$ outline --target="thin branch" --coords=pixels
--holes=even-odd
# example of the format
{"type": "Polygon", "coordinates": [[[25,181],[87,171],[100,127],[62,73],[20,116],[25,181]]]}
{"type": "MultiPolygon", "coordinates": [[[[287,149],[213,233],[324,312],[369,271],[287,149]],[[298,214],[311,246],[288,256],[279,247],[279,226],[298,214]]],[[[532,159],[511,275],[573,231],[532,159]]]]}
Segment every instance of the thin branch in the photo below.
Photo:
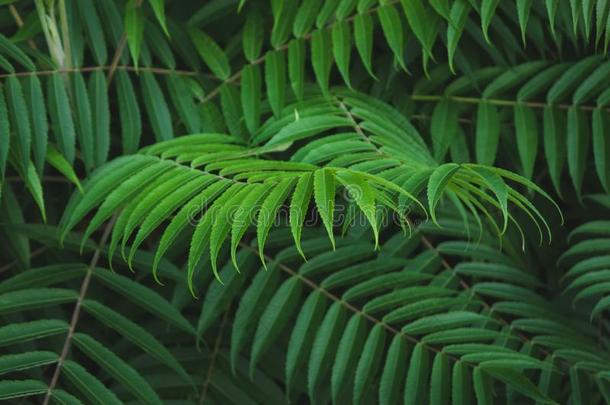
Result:
{"type": "MultiPolygon", "coordinates": [[[[410,96],[411,99],[415,101],[440,101],[444,99],[448,99],[459,103],[474,104],[488,103],[488,104],[500,106],[511,106],[509,107],[524,106],[534,108],[539,108],[554,107],[564,110],[568,110],[572,108],[577,108],[584,111],[592,111],[597,109],[598,107],[587,105],[577,105],[561,103],[562,104],[551,104],[543,102],[510,100],[504,99],[495,99],[471,97],[434,95],[423,95],[415,94],[410,96]]],[[[605,111],[610,113],[610,108],[606,108],[605,111]]]]}
{"type": "Polygon", "coordinates": [[[110,234],[116,219],[117,215],[115,214],[105,227],[99,243],[95,250],[80,288],[80,292],[72,314],[67,336],[63,346],[61,354],[56,364],[55,370],[43,401],[43,405],[48,405],[53,390],[57,384],[63,365],[70,350],[72,341],[79,318],[81,307],[88,289],[92,275],[92,271],[96,267],[104,247],[110,234]]]}
{"type": "Polygon", "coordinates": [[[118,66],[119,61],[126,44],[126,36],[124,32],[119,42],[118,46],[111,63],[110,68],[108,72],[106,80],[107,80],[107,86],[110,86],[111,81],[118,66]]]}
{"type": "MultiPolygon", "coordinates": [[[[65,177],[57,176],[42,176],[41,179],[43,181],[67,183],[71,183],[71,181],[65,177]]],[[[16,176],[10,176],[5,178],[6,181],[11,182],[24,182],[27,181],[20,177],[16,176]]]]}
{"type": "MultiPolygon", "coordinates": [[[[110,86],[110,83],[117,68],[120,59],[125,47],[127,43],[126,32],[123,32],[120,39],[116,50],[111,63],[109,71],[107,75],[107,85],[110,86]]],[[[136,7],[140,7],[142,3],[142,0],[137,0],[136,7]]],[[[137,63],[137,61],[134,62],[137,63]]]]}
{"type": "MultiPolygon", "coordinates": [[[[0,74],[0,78],[6,78],[12,76],[22,77],[29,76],[46,76],[58,73],[90,72],[100,70],[111,70],[113,66],[107,66],[103,65],[99,66],[80,67],[37,71],[29,71],[10,73],[6,73],[0,74]]],[[[198,72],[192,71],[180,70],[152,67],[138,67],[127,65],[119,65],[114,69],[137,72],[150,72],[156,74],[173,74],[185,76],[194,76],[198,75],[198,72]]]]}
{"type": "MultiPolygon", "coordinates": [[[[24,23],[18,11],[14,5],[10,3],[9,8],[9,10],[18,27],[20,28],[23,27],[24,23]]],[[[28,40],[28,45],[33,49],[37,49],[35,42],[31,39],[28,40]]]]}
{"type": "Polygon", "coordinates": [[[229,308],[226,309],[224,313],[219,330],[218,334],[216,338],[212,354],[211,353],[210,363],[202,389],[199,403],[203,404],[206,397],[209,385],[211,381],[214,369],[214,364],[220,350],[220,345],[223,335],[224,329],[228,320],[229,308]]]}
{"type": "MultiPolygon", "coordinates": [[[[17,265],[19,263],[18,259],[13,261],[1,267],[0,268],[0,274],[1,274],[17,265]]],[[[34,251],[30,253],[29,257],[32,258],[36,257],[45,252],[48,248],[47,246],[43,246],[34,251]]]]}

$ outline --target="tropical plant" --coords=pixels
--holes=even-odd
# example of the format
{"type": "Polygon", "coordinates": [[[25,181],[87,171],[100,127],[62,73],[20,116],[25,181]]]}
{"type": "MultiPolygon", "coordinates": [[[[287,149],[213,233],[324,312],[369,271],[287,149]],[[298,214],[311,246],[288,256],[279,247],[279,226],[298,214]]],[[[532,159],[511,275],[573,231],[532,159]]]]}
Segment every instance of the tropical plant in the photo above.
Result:
{"type": "Polygon", "coordinates": [[[0,264],[0,399],[31,403],[361,403],[368,404],[609,403],[610,213],[610,64],[605,57],[610,40],[609,1],[383,0],[212,0],[204,3],[155,0],[11,0],[1,2],[0,67],[0,235],[3,260],[0,264]]]}

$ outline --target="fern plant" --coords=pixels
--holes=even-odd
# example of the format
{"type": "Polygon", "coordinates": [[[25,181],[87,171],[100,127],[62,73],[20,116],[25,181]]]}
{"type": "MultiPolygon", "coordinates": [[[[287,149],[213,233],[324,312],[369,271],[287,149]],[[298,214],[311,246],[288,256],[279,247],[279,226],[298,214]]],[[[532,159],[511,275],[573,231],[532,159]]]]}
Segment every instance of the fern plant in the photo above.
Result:
{"type": "Polygon", "coordinates": [[[10,0],[0,5],[0,206],[0,347],[0,399],[28,403],[262,403],[462,404],[471,403],[610,403],[609,307],[609,88],[610,3],[606,1],[384,0],[212,0],[204,4],[157,0],[10,0]]]}

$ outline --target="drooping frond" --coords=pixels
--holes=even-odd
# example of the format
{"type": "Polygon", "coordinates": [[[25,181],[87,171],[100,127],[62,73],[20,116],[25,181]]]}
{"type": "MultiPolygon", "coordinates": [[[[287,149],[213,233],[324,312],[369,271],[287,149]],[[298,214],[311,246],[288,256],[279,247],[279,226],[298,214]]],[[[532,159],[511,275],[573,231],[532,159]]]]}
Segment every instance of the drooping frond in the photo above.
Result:
{"type": "Polygon", "coordinates": [[[130,262],[132,256],[124,248],[133,236],[132,252],[164,222],[172,217],[161,237],[157,251],[157,259],[161,257],[182,230],[193,227],[188,270],[191,276],[204,251],[209,251],[213,272],[218,277],[216,260],[223,243],[230,240],[232,256],[251,223],[255,223],[261,259],[267,235],[281,207],[289,203],[290,223],[297,248],[304,221],[311,199],[333,245],[335,194],[344,187],[353,205],[365,214],[372,227],[376,242],[378,238],[377,211],[382,208],[410,226],[405,210],[410,207],[427,212],[416,197],[427,189],[429,213],[434,221],[436,207],[445,193],[453,198],[453,203],[487,215],[499,234],[504,233],[510,220],[520,227],[508,210],[509,202],[527,213],[540,229],[539,222],[547,223],[535,207],[520,193],[505,183],[505,179],[525,185],[550,198],[546,193],[524,178],[499,168],[470,164],[437,164],[430,155],[422,139],[405,118],[385,104],[366,104],[366,97],[348,93],[336,99],[337,106],[323,99],[313,100],[297,113],[290,113],[265,123],[255,141],[261,147],[246,147],[238,138],[219,134],[205,134],[185,136],[144,148],[140,154],[117,159],[95,172],[84,186],[84,194],[75,193],[62,219],[65,235],[95,207],[100,207],[84,232],[86,239],[113,214],[121,210],[112,234],[111,253],[120,243],[122,255],[130,262]],[[328,132],[294,152],[289,161],[263,159],[261,155],[288,150],[295,143],[328,132]],[[488,204],[499,208],[504,223],[498,226],[484,206],[488,204]],[[353,132],[339,132],[344,127],[353,132]]]}

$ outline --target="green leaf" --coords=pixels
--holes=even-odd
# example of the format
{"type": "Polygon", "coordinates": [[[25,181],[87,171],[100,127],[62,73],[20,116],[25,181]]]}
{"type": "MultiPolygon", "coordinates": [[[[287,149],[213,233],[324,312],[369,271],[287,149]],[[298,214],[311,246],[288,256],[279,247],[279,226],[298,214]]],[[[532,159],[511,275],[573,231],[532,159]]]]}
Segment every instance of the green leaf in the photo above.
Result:
{"type": "Polygon", "coordinates": [[[104,32],[102,28],[102,24],[100,20],[95,6],[93,0],[84,0],[77,3],[79,8],[85,30],[89,39],[88,44],[91,48],[95,60],[98,65],[105,65],[107,60],[107,50],[104,32]]]}
{"type": "MultiPolygon", "coordinates": [[[[219,209],[212,221],[209,239],[210,261],[212,265],[212,269],[215,274],[217,273],[217,262],[220,249],[231,230],[234,214],[243,201],[248,199],[249,194],[257,189],[255,185],[248,185],[242,188],[223,204],[219,209]]],[[[240,268],[235,266],[237,270],[240,268]]]]}
{"type": "Polygon", "coordinates": [[[288,74],[292,90],[298,100],[302,100],[304,94],[305,72],[305,60],[306,56],[305,41],[302,39],[296,39],[291,41],[290,42],[288,48],[288,74]]]}
{"type": "Polygon", "coordinates": [[[267,292],[276,290],[279,280],[279,272],[277,266],[273,266],[266,271],[261,271],[257,273],[253,280],[240,299],[233,323],[231,337],[230,359],[233,372],[235,375],[239,359],[240,352],[250,340],[254,333],[258,321],[272,296],[267,292]]]}
{"type": "Polygon", "coordinates": [[[427,187],[428,201],[430,215],[434,223],[440,226],[436,219],[436,207],[442,196],[445,189],[450,182],[453,175],[460,169],[460,165],[453,163],[448,163],[441,165],[435,169],[430,176],[427,187]]]}
{"type": "Polygon", "coordinates": [[[107,84],[104,72],[99,70],[92,73],[89,83],[89,92],[91,99],[95,145],[95,162],[96,166],[102,165],[107,159],[110,146],[110,115],[107,88],[107,84]]]}
{"type": "Polygon", "coordinates": [[[482,0],[480,13],[481,17],[481,26],[485,40],[490,44],[491,44],[488,34],[488,30],[492,19],[496,12],[496,9],[499,3],[499,0],[482,0]]]}
{"type": "Polygon", "coordinates": [[[0,401],[4,401],[13,400],[17,398],[29,397],[30,396],[45,394],[48,388],[46,384],[40,381],[28,379],[29,380],[6,380],[0,381],[0,401]]]}
{"type": "Polygon", "coordinates": [[[6,81],[7,98],[16,137],[18,141],[17,145],[21,159],[22,170],[27,171],[30,159],[31,130],[28,111],[21,84],[16,76],[10,75],[6,81]]]}
{"type": "Polygon", "coordinates": [[[335,14],[336,19],[340,21],[343,20],[349,16],[353,12],[355,7],[358,0],[341,0],[338,5],[335,14]]]}
{"type": "Polygon", "coordinates": [[[354,20],[354,39],[356,48],[367,71],[373,78],[376,78],[372,66],[373,36],[373,22],[372,17],[368,14],[358,14],[354,20]]]}
{"type": "Polygon", "coordinates": [[[63,390],[57,388],[52,391],[51,396],[52,400],[57,403],[63,405],[79,405],[83,403],[74,396],[70,394],[63,390]]]}
{"type": "Polygon", "coordinates": [[[242,238],[253,221],[255,215],[263,203],[269,192],[273,187],[269,184],[261,184],[253,186],[254,187],[241,202],[237,208],[233,213],[232,217],[231,240],[231,258],[234,266],[237,268],[237,262],[236,258],[237,248],[242,238]]]}
{"type": "Polygon", "coordinates": [[[348,86],[351,87],[349,68],[352,48],[351,39],[351,33],[348,21],[340,21],[332,26],[332,39],[334,60],[343,79],[348,86]]]}
{"type": "MultiPolygon", "coordinates": [[[[200,259],[204,252],[209,240],[212,222],[215,216],[223,205],[237,193],[243,186],[243,184],[238,183],[234,183],[225,191],[226,184],[222,186],[221,194],[211,205],[205,213],[200,219],[196,227],[192,237],[189,252],[187,272],[187,281],[192,294],[195,295],[193,284],[193,278],[195,269],[200,259]]],[[[193,219],[193,212],[186,213],[186,218],[182,217],[181,220],[188,221],[193,219]]],[[[197,205],[195,214],[203,209],[203,205],[197,205]]],[[[218,274],[214,274],[218,281],[222,282],[218,274]]],[[[218,192],[214,191],[213,196],[215,198],[218,192]]],[[[207,203],[209,200],[203,200],[207,203]]]]}
{"type": "Polygon", "coordinates": [[[508,189],[506,184],[502,178],[491,170],[482,167],[478,167],[474,169],[478,175],[483,179],[485,185],[492,191],[495,196],[503,215],[503,223],[502,232],[506,231],[509,216],[508,211],[508,189]]]}
{"type": "Polygon", "coordinates": [[[447,49],[449,65],[451,72],[455,73],[454,64],[454,58],[457,47],[463,31],[466,25],[471,8],[470,2],[466,0],[456,0],[453,4],[451,8],[449,23],[447,29],[447,49]]]}
{"type": "Polygon", "coordinates": [[[6,346],[64,333],[68,331],[69,326],[65,321],[45,319],[46,320],[41,320],[19,323],[17,322],[9,324],[0,328],[0,347],[6,346]]]}
{"type": "Polygon", "coordinates": [[[135,396],[145,403],[158,404],[162,404],[161,400],[149,384],[139,373],[123,360],[92,337],[82,333],[75,333],[72,340],[77,347],[135,396]]]}
{"type": "Polygon", "coordinates": [[[156,140],[161,141],[174,138],[171,115],[162,91],[153,73],[147,71],[140,73],[140,83],[142,87],[143,98],[146,109],[156,140]]]}
{"type": "Polygon", "coordinates": [[[377,372],[383,352],[385,340],[385,330],[383,324],[377,324],[372,330],[365,343],[362,351],[362,355],[359,360],[356,369],[354,385],[354,403],[362,403],[368,390],[370,390],[373,380],[377,372]]]}
{"type": "Polygon", "coordinates": [[[242,70],[241,85],[241,100],[246,126],[251,134],[254,134],[260,125],[261,107],[261,78],[260,67],[257,65],[248,65],[242,70]]]}
{"type": "Polygon", "coordinates": [[[605,26],[608,15],[610,3],[606,0],[596,1],[596,5],[595,14],[596,15],[595,22],[596,20],[595,29],[596,34],[595,43],[595,47],[597,48],[601,39],[605,32],[605,26]]]}
{"type": "Polygon", "coordinates": [[[404,37],[402,21],[398,12],[392,5],[384,5],[377,9],[377,14],[385,37],[388,44],[394,55],[394,59],[406,72],[406,67],[404,61],[403,51],[404,47],[404,37]]]}
{"type": "Polygon", "coordinates": [[[253,63],[260,55],[264,39],[264,32],[263,19],[260,13],[257,9],[252,9],[247,15],[244,27],[242,39],[244,54],[249,63],[253,63]]]}
{"type": "Polygon", "coordinates": [[[8,157],[10,146],[10,121],[4,95],[2,88],[0,88],[0,165],[1,179],[4,180],[6,169],[6,164],[8,157]]]}
{"type": "Polygon", "coordinates": [[[73,385],[80,392],[88,399],[89,403],[101,405],[108,404],[116,404],[118,405],[122,403],[115,395],[112,391],[107,388],[104,384],[77,363],[73,361],[68,360],[63,363],[62,369],[62,373],[73,385]]]}
{"type": "Polygon", "coordinates": [[[192,133],[192,134],[201,132],[200,117],[199,111],[193,99],[188,96],[189,92],[189,83],[183,76],[175,74],[169,74],[167,77],[167,81],[170,97],[188,133],[192,133]]]}
{"type": "Polygon", "coordinates": [[[346,188],[350,198],[352,198],[365,216],[372,228],[375,241],[375,248],[378,248],[379,231],[378,228],[377,219],[376,196],[380,195],[376,191],[363,177],[351,172],[340,172],[337,178],[346,188]]]}
{"type": "Polygon", "coordinates": [[[74,102],[75,106],[74,111],[75,115],[78,140],[83,161],[87,170],[92,170],[95,165],[94,147],[95,147],[91,107],[89,95],[82,73],[78,72],[73,75],[72,85],[74,102]]]}
{"type": "Polygon", "coordinates": [[[8,292],[0,295],[0,314],[5,314],[22,311],[35,309],[41,307],[57,305],[72,302],[76,300],[78,296],[76,292],[68,289],[50,288],[41,288],[37,289],[30,289],[8,292]]]}
{"type": "Polygon", "coordinates": [[[322,7],[318,13],[316,20],[316,27],[321,28],[325,26],[329,21],[333,14],[337,8],[341,0],[327,0],[323,2],[322,7]]]}
{"type": "Polygon", "coordinates": [[[610,130],[610,126],[608,122],[607,113],[600,108],[596,108],[592,114],[592,126],[593,148],[594,158],[596,170],[601,183],[606,193],[610,193],[610,142],[607,138],[606,133],[610,130]]]}
{"type": "Polygon", "coordinates": [[[488,376],[484,373],[480,367],[475,367],[473,374],[473,384],[476,397],[478,404],[483,405],[490,405],[494,403],[493,398],[493,388],[492,383],[488,376]]]}
{"type": "Polygon", "coordinates": [[[580,199],[581,192],[581,188],[584,177],[585,167],[589,146],[589,131],[586,118],[583,112],[577,107],[572,107],[568,110],[567,131],[567,157],[569,173],[578,197],[580,199]]]}
{"type": "Polygon", "coordinates": [[[7,373],[25,370],[36,367],[43,366],[55,363],[59,357],[56,353],[48,351],[30,351],[30,352],[14,354],[6,354],[0,357],[0,375],[7,373]]]}
{"type": "Polygon", "coordinates": [[[561,175],[566,157],[566,121],[565,116],[561,110],[548,105],[544,110],[543,122],[544,130],[544,141],[545,155],[549,169],[551,179],[556,190],[561,195],[560,186],[561,188],[561,175]]]}
{"type": "Polygon", "coordinates": [[[418,343],[413,350],[409,364],[404,394],[404,402],[409,404],[422,403],[427,403],[427,394],[429,367],[429,356],[427,352],[428,349],[422,344],[418,343]]]}
{"type": "Polygon", "coordinates": [[[555,18],[557,11],[559,3],[559,0],[545,0],[545,4],[549,21],[549,24],[552,36],[556,39],[555,22],[555,18]]]}
{"type": "Polygon", "coordinates": [[[401,0],[401,4],[405,13],[408,22],[411,29],[418,40],[421,43],[426,55],[432,58],[432,50],[439,26],[440,19],[439,19],[437,14],[428,10],[423,2],[405,0],[401,0]]]}
{"type": "Polygon", "coordinates": [[[313,32],[311,40],[311,62],[317,82],[321,89],[324,95],[328,95],[330,74],[333,61],[332,44],[330,31],[326,29],[321,29],[313,32]]]}
{"type": "Polygon", "coordinates": [[[294,21],[293,28],[293,33],[295,37],[300,38],[306,35],[310,31],[313,26],[315,21],[322,2],[321,0],[304,0],[299,7],[294,21]]]}
{"type": "Polygon", "coordinates": [[[279,336],[280,332],[291,318],[297,308],[301,296],[302,282],[296,278],[290,278],[283,283],[272,297],[261,317],[258,324],[252,345],[250,360],[250,374],[253,375],[255,368],[262,356],[275,341],[279,336]]]}
{"type": "Polygon", "coordinates": [[[531,108],[521,105],[514,106],[514,117],[516,133],[517,147],[524,176],[529,179],[532,178],[534,166],[536,159],[538,144],[538,135],[536,119],[535,115],[531,108]]]}
{"type": "Polygon", "coordinates": [[[267,196],[261,205],[257,219],[257,240],[259,256],[264,266],[265,265],[264,252],[264,246],[266,242],[269,231],[275,219],[277,213],[280,207],[284,202],[292,190],[295,182],[295,178],[287,178],[278,183],[275,187],[267,196]]]}
{"type": "MultiPolygon", "coordinates": [[[[357,356],[360,352],[365,353],[362,348],[366,331],[364,318],[360,314],[355,314],[350,319],[347,324],[339,342],[336,355],[333,362],[331,376],[331,395],[334,403],[338,403],[345,389],[351,385],[350,383],[354,376],[353,374],[357,359],[357,356]]],[[[357,402],[356,397],[354,397],[354,402],[357,402]]]]}
{"type": "Polygon", "coordinates": [[[241,137],[245,139],[246,135],[245,129],[243,125],[243,114],[240,99],[240,95],[237,89],[231,83],[223,83],[220,88],[220,97],[222,113],[224,117],[226,124],[230,134],[241,137]]]}
{"type": "Polygon", "coordinates": [[[25,289],[30,288],[38,288],[45,287],[73,279],[83,274],[85,269],[85,265],[78,263],[74,264],[70,263],[64,263],[56,265],[51,265],[38,268],[34,268],[30,269],[26,272],[19,273],[3,281],[0,285],[0,293],[25,289]]]}
{"type": "Polygon", "coordinates": [[[450,9],[448,0],[430,0],[430,4],[436,12],[437,13],[443,17],[444,19],[449,20],[450,9]]]}
{"type": "Polygon", "coordinates": [[[318,397],[316,394],[319,389],[321,384],[331,365],[331,356],[334,354],[342,332],[345,326],[345,312],[340,302],[335,302],[327,312],[315,336],[309,358],[307,373],[307,385],[309,396],[313,401],[318,397]]]}
{"type": "Polygon", "coordinates": [[[273,136],[265,146],[269,146],[287,143],[307,138],[333,128],[344,127],[351,126],[352,122],[348,118],[344,117],[329,115],[319,115],[307,117],[299,117],[293,122],[283,127],[278,133],[273,136]]]}
{"type": "Polygon", "coordinates": [[[188,30],[197,51],[204,62],[215,76],[216,76],[225,82],[231,75],[231,68],[227,56],[217,43],[209,36],[203,32],[193,27],[188,30]]]}
{"type": "Polygon", "coordinates": [[[398,401],[400,390],[401,392],[406,370],[405,365],[409,355],[404,337],[401,335],[395,335],[388,350],[379,386],[379,403],[382,405],[394,404],[398,401]]]}
{"type": "Polygon", "coordinates": [[[569,1],[571,11],[572,21],[573,31],[574,35],[577,35],[578,31],[578,25],[580,18],[582,9],[582,5],[580,1],[572,0],[569,1]]]}
{"type": "Polygon", "coordinates": [[[455,104],[448,98],[443,98],[435,107],[432,115],[430,129],[435,159],[439,162],[443,161],[447,151],[458,133],[458,111],[455,104]]]}
{"type": "Polygon", "coordinates": [[[285,88],[286,78],[286,65],[284,52],[280,51],[269,51],[265,57],[265,80],[267,92],[267,98],[275,117],[279,117],[284,107],[286,90],[285,88]]]}
{"type": "Polygon", "coordinates": [[[56,169],[75,185],[79,190],[82,194],[83,190],[78,178],[72,167],[59,152],[52,146],[48,146],[47,151],[46,160],[56,169]]]}
{"type": "Polygon", "coordinates": [[[317,328],[322,320],[326,306],[326,300],[323,294],[319,291],[315,289],[308,297],[302,306],[291,333],[286,356],[286,366],[285,370],[286,382],[286,390],[289,394],[295,378],[299,369],[307,359],[309,355],[317,328]]]}
{"type": "MultiPolygon", "coordinates": [[[[46,114],[45,100],[40,82],[36,75],[32,75],[25,78],[24,93],[29,109],[32,126],[32,146],[33,160],[38,173],[42,173],[46,153],[48,133],[47,112],[46,114]]],[[[0,126],[0,131],[4,130],[0,126]]]]}
{"type": "Polygon", "coordinates": [[[446,354],[442,353],[437,353],[434,357],[431,373],[430,390],[430,404],[436,405],[447,404],[449,403],[451,390],[450,385],[450,368],[449,361],[446,354]]]}
{"type": "Polygon", "coordinates": [[[484,100],[478,105],[475,140],[475,153],[477,162],[484,165],[492,165],[496,158],[500,132],[500,120],[498,114],[497,107],[484,100]]]}
{"type": "Polygon", "coordinates": [[[453,367],[452,373],[451,392],[451,399],[453,404],[458,405],[464,405],[471,404],[473,400],[471,378],[471,374],[469,367],[465,366],[463,362],[459,361],[456,361],[453,367]]]}
{"type": "Polygon", "coordinates": [[[53,73],[49,79],[48,84],[48,99],[49,111],[54,129],[54,131],[59,150],[70,164],[74,163],[75,151],[75,131],[70,106],[63,79],[58,73],[53,73]]]}
{"type": "Polygon", "coordinates": [[[166,24],[165,11],[165,0],[149,0],[149,3],[159,23],[163,29],[166,35],[169,36],[169,32],[168,32],[166,24]]]}
{"type": "Polygon", "coordinates": [[[331,169],[319,169],[314,172],[314,199],[319,213],[321,217],[334,250],[335,244],[333,229],[334,203],[336,190],[334,174],[331,169]]]}
{"type": "Polygon", "coordinates": [[[292,1],[288,2],[280,2],[283,4],[279,8],[278,12],[274,12],[274,22],[270,40],[272,47],[278,50],[291,36],[291,34],[295,17],[298,10],[297,3],[296,1],[292,1]]]}
{"type": "Polygon", "coordinates": [[[117,91],[117,97],[119,114],[121,131],[121,140],[123,153],[128,154],[135,153],[139,146],[141,133],[142,132],[140,111],[139,106],[133,86],[127,72],[119,70],[115,74],[115,79],[117,91]]]}
{"type": "Polygon", "coordinates": [[[465,311],[452,311],[445,313],[422,317],[414,321],[403,327],[402,332],[409,334],[427,334],[435,331],[470,325],[476,322],[484,321],[490,319],[487,317],[477,313],[465,311]]]}
{"type": "Polygon", "coordinates": [[[517,0],[516,4],[519,23],[523,45],[525,48],[526,44],[526,34],[527,26],[532,6],[533,0],[517,0]]]}
{"type": "Polygon", "coordinates": [[[32,196],[35,202],[39,209],[43,222],[46,222],[46,213],[43,192],[42,186],[40,180],[33,163],[30,160],[27,171],[28,172],[24,173],[20,172],[21,177],[24,179],[26,187],[32,196]]]}

